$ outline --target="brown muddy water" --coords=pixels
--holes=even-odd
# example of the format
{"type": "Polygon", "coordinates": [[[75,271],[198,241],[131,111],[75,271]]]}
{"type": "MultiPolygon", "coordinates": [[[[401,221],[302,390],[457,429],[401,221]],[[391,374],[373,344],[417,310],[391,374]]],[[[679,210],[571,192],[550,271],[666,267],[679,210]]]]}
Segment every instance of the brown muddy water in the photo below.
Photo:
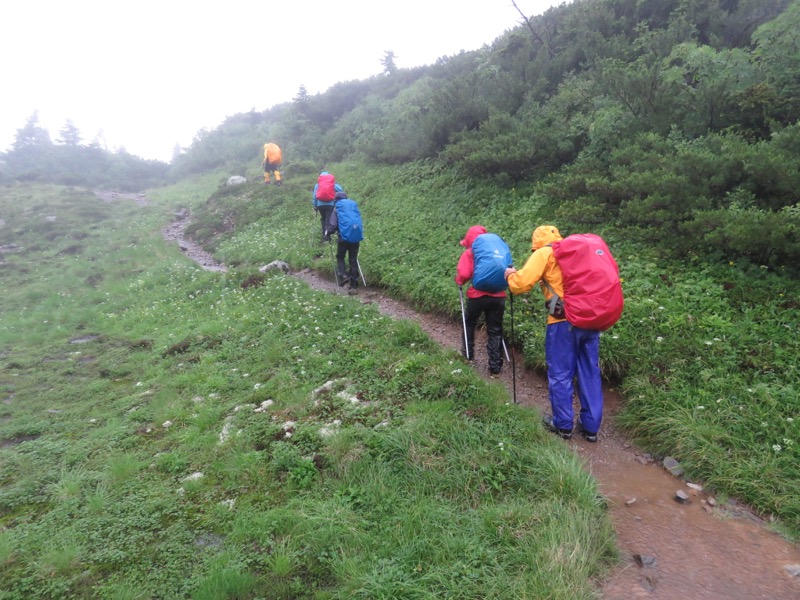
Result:
{"type": "MultiPolygon", "coordinates": [[[[658,461],[633,445],[614,427],[614,416],[623,401],[615,389],[605,390],[605,418],[598,443],[589,443],[578,436],[564,443],[580,456],[587,470],[596,478],[601,492],[607,499],[621,555],[620,565],[604,580],[597,583],[602,600],[687,600],[691,599],[730,600],[800,600],[800,548],[769,530],[766,522],[735,502],[719,502],[696,482],[690,482],[673,475],[658,461]],[[680,490],[686,495],[686,502],[677,502],[676,495],[680,490]]],[[[374,304],[383,314],[417,323],[434,340],[443,346],[459,350],[461,345],[461,322],[447,317],[421,313],[405,303],[384,296],[379,290],[367,287],[359,290],[358,299],[365,304],[374,304]]],[[[523,359],[515,353],[516,383],[513,387],[512,369],[506,364],[500,378],[511,393],[514,386],[518,404],[542,412],[549,412],[546,379],[521,367],[523,359]]],[[[182,238],[187,219],[168,225],[163,231],[165,239],[176,241],[187,256],[208,270],[224,271],[225,267],[191,241],[182,238]]],[[[309,269],[293,274],[315,289],[340,294],[330,276],[324,276],[309,269]]],[[[476,340],[476,368],[483,377],[489,378],[485,355],[485,343],[478,334],[476,340]]]]}

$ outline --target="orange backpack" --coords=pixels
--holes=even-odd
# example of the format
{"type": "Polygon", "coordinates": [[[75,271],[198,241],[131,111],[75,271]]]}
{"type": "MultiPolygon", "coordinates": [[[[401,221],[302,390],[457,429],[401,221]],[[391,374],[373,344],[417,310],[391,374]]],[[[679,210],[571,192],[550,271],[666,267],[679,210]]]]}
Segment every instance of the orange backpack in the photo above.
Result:
{"type": "Polygon", "coordinates": [[[281,150],[278,145],[272,143],[268,143],[264,145],[265,151],[265,157],[268,162],[272,164],[280,165],[282,162],[282,155],[281,150]]]}

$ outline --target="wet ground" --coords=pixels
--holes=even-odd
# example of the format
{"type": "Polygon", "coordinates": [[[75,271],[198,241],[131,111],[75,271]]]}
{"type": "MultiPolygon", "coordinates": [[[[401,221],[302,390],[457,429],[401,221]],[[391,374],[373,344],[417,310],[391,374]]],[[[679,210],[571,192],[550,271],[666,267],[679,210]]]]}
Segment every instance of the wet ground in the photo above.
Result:
{"type": "MultiPolygon", "coordinates": [[[[737,600],[800,600],[800,549],[769,530],[765,522],[735,502],[719,502],[696,482],[689,482],[675,476],[665,469],[662,463],[632,445],[614,425],[614,415],[623,401],[614,389],[607,389],[604,425],[598,443],[592,444],[579,437],[564,442],[583,459],[586,468],[598,481],[601,491],[607,499],[621,554],[621,564],[605,581],[598,582],[601,598],[608,600],[652,599],[657,600],[716,599],[737,600]],[[686,495],[684,503],[675,499],[679,490],[686,495]]],[[[434,340],[446,347],[460,349],[461,322],[450,318],[422,313],[404,303],[385,296],[380,290],[367,287],[359,290],[358,298],[361,302],[373,304],[384,314],[414,321],[434,340]]],[[[516,354],[516,378],[507,364],[500,377],[520,405],[542,412],[549,412],[546,379],[521,367],[523,360],[516,354]]],[[[166,239],[175,241],[188,256],[209,270],[224,271],[225,267],[191,242],[183,239],[182,233],[189,220],[183,219],[166,227],[163,232],[166,239]]],[[[340,293],[329,275],[305,270],[294,274],[314,288],[332,293],[340,293]]],[[[482,376],[489,378],[483,341],[479,333],[476,342],[476,368],[482,376]]]]}

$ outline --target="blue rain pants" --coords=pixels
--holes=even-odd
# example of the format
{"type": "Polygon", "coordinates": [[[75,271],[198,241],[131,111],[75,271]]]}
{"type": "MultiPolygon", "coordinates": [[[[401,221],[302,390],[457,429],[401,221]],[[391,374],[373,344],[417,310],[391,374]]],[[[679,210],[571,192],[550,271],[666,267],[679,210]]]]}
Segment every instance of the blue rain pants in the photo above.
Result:
{"type": "Polygon", "coordinates": [[[577,376],[580,407],[580,424],[587,433],[598,433],[601,424],[603,408],[603,396],[599,360],[599,343],[600,335],[599,331],[576,328],[566,321],[547,325],[545,347],[548,378],[548,392],[555,426],[564,430],[572,430],[574,418],[573,401],[574,381],[577,376]]]}

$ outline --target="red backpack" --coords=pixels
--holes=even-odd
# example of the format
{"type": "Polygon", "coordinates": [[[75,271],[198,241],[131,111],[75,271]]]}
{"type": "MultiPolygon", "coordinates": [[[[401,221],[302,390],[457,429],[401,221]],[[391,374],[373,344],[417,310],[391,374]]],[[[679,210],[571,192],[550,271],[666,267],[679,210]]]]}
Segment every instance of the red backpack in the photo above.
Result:
{"type": "Polygon", "coordinates": [[[618,266],[605,242],[600,236],[593,234],[574,234],[551,244],[555,258],[562,272],[564,288],[563,307],[567,321],[578,328],[603,331],[614,325],[619,319],[622,313],[624,303],[618,266]]]}
{"type": "Polygon", "coordinates": [[[335,200],[335,176],[329,173],[324,173],[319,176],[317,184],[316,199],[319,201],[329,202],[335,200]]]}

